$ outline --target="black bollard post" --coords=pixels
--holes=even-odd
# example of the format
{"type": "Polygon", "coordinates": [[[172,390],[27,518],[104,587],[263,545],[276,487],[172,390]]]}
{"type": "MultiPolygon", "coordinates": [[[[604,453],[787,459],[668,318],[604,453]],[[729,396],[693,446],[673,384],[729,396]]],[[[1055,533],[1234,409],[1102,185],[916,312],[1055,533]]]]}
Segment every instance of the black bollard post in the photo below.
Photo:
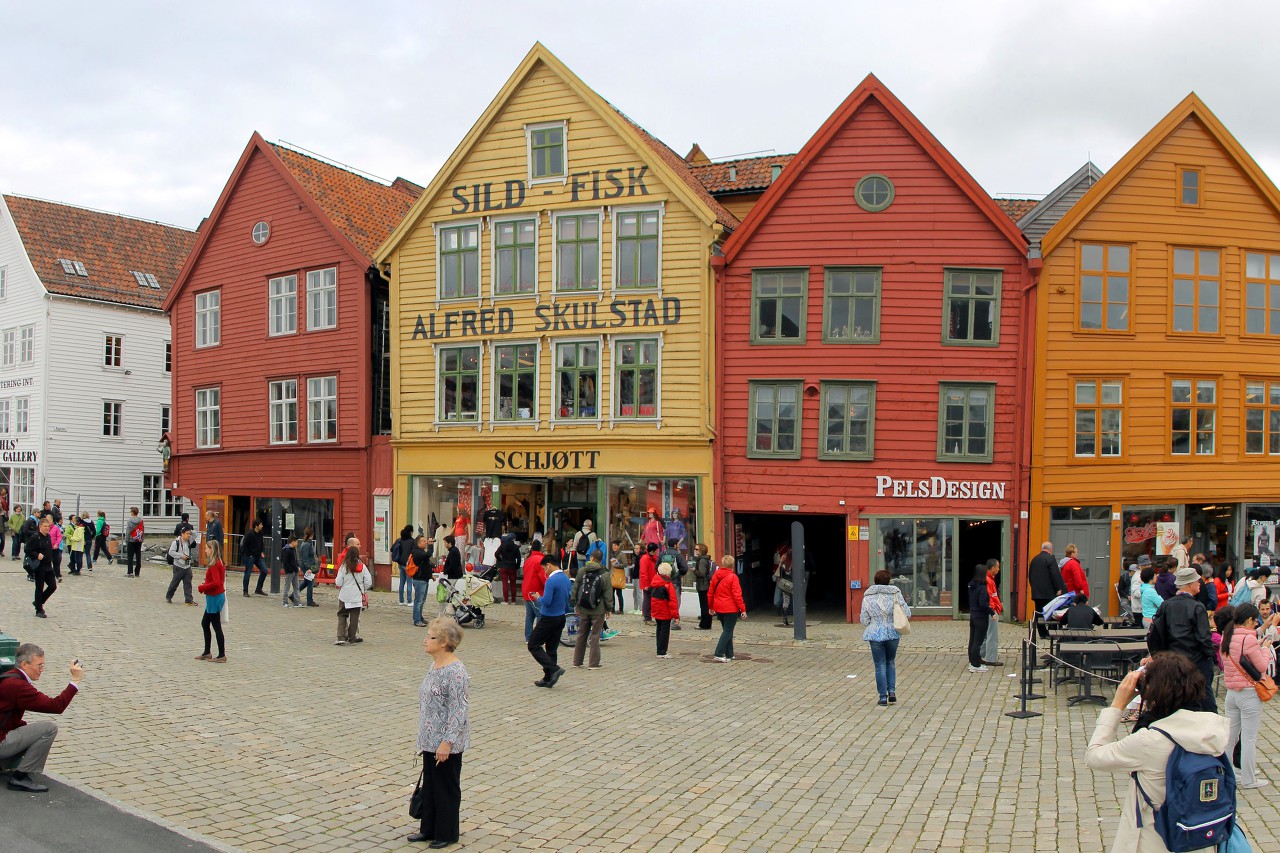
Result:
{"type": "Polygon", "coordinates": [[[1029,661],[1034,654],[1032,645],[1027,639],[1022,642],[1022,653],[1020,671],[1022,690],[1018,697],[1021,701],[1020,711],[1006,712],[1006,716],[1020,719],[1024,719],[1043,715],[1041,713],[1027,710],[1027,700],[1032,699],[1041,699],[1045,697],[1030,692],[1032,688],[1029,681],[1029,661]]]}

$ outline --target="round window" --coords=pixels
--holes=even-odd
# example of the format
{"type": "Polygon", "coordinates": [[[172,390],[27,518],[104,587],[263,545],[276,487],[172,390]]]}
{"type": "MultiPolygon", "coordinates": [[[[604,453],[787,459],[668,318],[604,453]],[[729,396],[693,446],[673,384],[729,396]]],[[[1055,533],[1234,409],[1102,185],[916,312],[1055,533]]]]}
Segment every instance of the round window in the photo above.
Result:
{"type": "Polygon", "coordinates": [[[260,221],[253,226],[251,234],[253,242],[257,245],[262,245],[266,243],[270,236],[270,227],[268,223],[264,221],[260,221]]]}
{"type": "Polygon", "coordinates": [[[876,212],[886,209],[892,202],[894,198],[894,187],[887,177],[877,174],[865,175],[859,180],[855,188],[855,198],[859,206],[870,212],[876,212]]]}

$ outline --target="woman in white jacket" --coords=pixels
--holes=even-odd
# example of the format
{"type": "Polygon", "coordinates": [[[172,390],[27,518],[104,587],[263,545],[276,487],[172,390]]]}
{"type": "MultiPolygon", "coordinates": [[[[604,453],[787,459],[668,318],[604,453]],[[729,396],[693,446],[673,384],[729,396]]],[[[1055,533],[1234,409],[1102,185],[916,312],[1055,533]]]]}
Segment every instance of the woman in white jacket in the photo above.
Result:
{"type": "Polygon", "coordinates": [[[347,546],[342,562],[335,579],[335,587],[338,591],[339,606],[336,646],[363,642],[363,638],[359,636],[359,623],[366,591],[372,587],[373,582],[371,573],[359,559],[359,541],[354,538],[348,539],[347,546]]]}
{"type": "MultiPolygon", "coordinates": [[[[1153,723],[1189,752],[1208,755],[1222,755],[1229,741],[1228,721],[1214,713],[1197,711],[1204,694],[1204,681],[1191,660],[1172,652],[1159,652],[1141,669],[1130,673],[1118,687],[1112,705],[1101,712],[1086,752],[1086,763],[1089,769],[1136,773],[1146,795],[1156,808],[1164,803],[1166,788],[1165,771],[1174,744],[1162,734],[1149,728],[1153,723]],[[1132,733],[1122,739],[1117,737],[1123,710],[1140,688],[1143,702],[1142,711],[1132,733]]],[[[1116,836],[1110,850],[1114,853],[1165,853],[1167,849],[1155,826],[1153,812],[1131,782],[1127,785],[1116,836]],[[1137,825],[1137,808],[1142,812],[1142,828],[1137,825]]]]}

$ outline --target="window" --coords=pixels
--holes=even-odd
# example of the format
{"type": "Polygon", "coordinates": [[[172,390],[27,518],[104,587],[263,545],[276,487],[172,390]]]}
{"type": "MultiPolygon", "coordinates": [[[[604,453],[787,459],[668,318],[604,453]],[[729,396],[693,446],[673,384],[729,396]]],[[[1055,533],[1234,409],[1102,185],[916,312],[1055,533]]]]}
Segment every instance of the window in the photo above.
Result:
{"type": "Polygon", "coordinates": [[[875,343],[879,341],[879,326],[881,270],[877,268],[828,269],[825,274],[824,313],[824,342],[843,343],[875,343]]]}
{"type": "Polygon", "coordinates": [[[253,227],[251,231],[251,238],[254,244],[260,246],[265,244],[268,240],[270,236],[270,225],[265,221],[259,221],[253,227]]]}
{"type": "Polygon", "coordinates": [[[1122,455],[1122,420],[1123,382],[1119,380],[1082,379],[1074,382],[1074,456],[1079,457],[1090,457],[1097,458],[1118,457],[1122,455]]]}
{"type": "Polygon", "coordinates": [[[1216,379],[1173,379],[1170,384],[1170,396],[1171,454],[1177,456],[1191,455],[1194,443],[1194,455],[1213,455],[1215,451],[1216,407],[1216,379]]]}
{"type": "Polygon", "coordinates": [[[269,383],[269,408],[270,444],[296,443],[298,414],[297,405],[297,380],[280,380],[269,383]]]}
{"type": "Polygon", "coordinates": [[[153,518],[161,515],[163,487],[163,476],[158,474],[143,474],[142,479],[142,496],[141,515],[145,518],[153,518]]]}
{"type": "Polygon", "coordinates": [[[438,418],[440,422],[474,422],[479,418],[480,370],[480,346],[442,348],[438,352],[438,418]]]}
{"type": "Polygon", "coordinates": [[[1217,333],[1219,329],[1219,251],[1208,249],[1174,248],[1174,260],[1172,332],[1190,332],[1217,333]]]}
{"type": "Polygon", "coordinates": [[[660,346],[658,338],[616,340],[614,348],[614,371],[615,417],[623,419],[639,419],[656,418],[658,414],[659,354],[660,346]]]}
{"type": "Polygon", "coordinates": [[[201,448],[214,448],[220,446],[220,389],[216,388],[196,389],[196,447],[201,448]]]}
{"type": "Polygon", "coordinates": [[[220,341],[220,291],[216,290],[195,295],[195,344],[196,348],[218,345],[220,341]]]}
{"type": "Polygon", "coordinates": [[[855,199],[859,206],[869,212],[878,212],[884,210],[892,203],[895,193],[893,185],[888,178],[882,175],[873,174],[865,176],[858,181],[855,187],[855,199]]]}
{"type": "Polygon", "coordinates": [[[992,426],[994,385],[941,384],[940,395],[938,461],[985,462],[992,460],[991,432],[992,426]]]}
{"type": "Polygon", "coordinates": [[[623,211],[616,214],[614,226],[615,252],[615,272],[614,287],[620,289],[636,289],[657,288],[660,283],[660,238],[661,212],[656,210],[644,211],[623,211]]]}
{"type": "Polygon", "coordinates": [[[153,289],[159,289],[159,282],[154,274],[135,271],[131,271],[131,273],[140,287],[145,287],[153,289]]]}
{"type": "Polygon", "coordinates": [[[165,516],[170,517],[179,517],[185,510],[183,497],[175,496],[168,488],[163,490],[163,511],[165,516]]]}
{"type": "Polygon", "coordinates": [[[104,336],[104,343],[103,366],[118,368],[122,366],[122,337],[117,335],[111,335],[109,334],[104,336]]]}
{"type": "Polygon", "coordinates": [[[35,502],[35,469],[27,467],[11,469],[11,506],[20,504],[25,507],[31,507],[35,502]]]}
{"type": "Polygon", "coordinates": [[[308,331],[336,328],[337,322],[337,272],[335,268],[307,272],[306,283],[306,294],[308,310],[307,327],[308,331]]]}
{"type": "Polygon", "coordinates": [[[821,401],[822,409],[820,442],[818,456],[822,458],[866,459],[873,457],[875,383],[857,383],[835,382],[823,383],[821,401]]]}
{"type": "Polygon", "coordinates": [[[526,128],[528,148],[530,182],[543,180],[563,180],[566,174],[565,140],[566,128],[564,122],[548,125],[535,125],[526,128]]]}
{"type": "Polygon", "coordinates": [[[11,431],[11,401],[7,400],[0,400],[0,435],[8,435],[11,431]]]}
{"type": "Polygon", "coordinates": [[[441,228],[439,233],[440,271],[440,299],[474,298],[479,296],[479,272],[480,260],[478,223],[460,226],[441,228]]]}
{"type": "Polygon", "coordinates": [[[15,399],[14,404],[14,434],[27,434],[29,431],[29,398],[25,397],[20,397],[15,399]]]}
{"type": "Polygon", "coordinates": [[[291,275],[269,279],[269,334],[273,336],[295,333],[297,326],[297,275],[291,275]]]}
{"type": "Polygon", "coordinates": [[[57,259],[64,273],[71,275],[76,275],[82,277],[88,277],[87,269],[82,262],[65,259],[57,259]]]}
{"type": "Polygon", "coordinates": [[[336,376],[310,378],[307,381],[308,432],[308,442],[317,443],[337,441],[337,411],[336,376]]]}
{"type": "Polygon", "coordinates": [[[1130,250],[1128,246],[1094,244],[1082,244],[1080,258],[1079,329],[1089,331],[1129,331],[1130,250]]]}
{"type": "Polygon", "coordinates": [[[4,299],[7,292],[6,288],[7,278],[7,268],[0,265],[0,299],[4,299]]]}
{"type": "Polygon", "coordinates": [[[1245,382],[1245,454],[1255,454],[1280,455],[1280,382],[1274,381],[1250,380],[1245,382]]]}
{"type": "Polygon", "coordinates": [[[118,401],[103,401],[103,410],[102,433],[104,437],[120,438],[122,433],[122,419],[123,403],[118,401]]]}
{"type": "Polygon", "coordinates": [[[162,405],[160,408],[160,432],[162,435],[169,432],[171,427],[171,407],[168,405],[162,405]]]}
{"type": "Polygon", "coordinates": [[[19,333],[19,364],[31,364],[34,360],[34,345],[35,329],[34,325],[28,325],[20,328],[19,333]]]}
{"type": "Polygon", "coordinates": [[[1280,336],[1280,255],[1270,255],[1259,253],[1246,253],[1245,260],[1245,306],[1245,334],[1280,336]]]}
{"type": "Polygon", "coordinates": [[[9,328],[0,332],[0,365],[7,367],[11,367],[16,363],[17,353],[17,328],[9,328]]]}
{"type": "Polygon", "coordinates": [[[1178,204],[1185,207],[1199,207],[1201,203],[1202,173],[1199,168],[1178,167],[1179,197],[1178,204]]]}
{"type": "Polygon", "coordinates": [[[495,346],[494,351],[494,383],[496,398],[493,419],[501,421],[536,420],[537,414],[536,396],[537,380],[538,345],[534,343],[495,346]]]}
{"type": "Polygon", "coordinates": [[[172,345],[170,341],[164,341],[164,372],[169,374],[172,370],[172,345]]]}
{"type": "Polygon", "coordinates": [[[752,343],[803,343],[806,335],[805,325],[807,286],[807,270],[776,270],[772,271],[757,271],[753,273],[752,322],[752,343]]]}
{"type": "Polygon", "coordinates": [[[494,274],[493,289],[495,295],[530,294],[536,292],[537,262],[536,244],[537,240],[537,219],[503,221],[493,224],[494,248],[494,274]]]}
{"type": "Polygon", "coordinates": [[[569,342],[557,344],[556,370],[557,374],[558,399],[555,417],[559,419],[594,419],[598,417],[599,342],[569,342]]]}
{"type": "Polygon", "coordinates": [[[556,240],[557,292],[595,291],[600,289],[599,255],[600,251],[599,239],[600,231],[598,214],[581,215],[563,215],[555,217],[556,240]]]}
{"type": "Polygon", "coordinates": [[[800,458],[801,386],[800,382],[751,382],[750,387],[750,409],[748,443],[748,456],[767,456],[789,458],[800,458]]]}
{"type": "Polygon", "coordinates": [[[943,332],[943,344],[998,345],[1001,286],[1001,273],[997,271],[963,270],[945,270],[944,313],[948,321],[943,332]]]}

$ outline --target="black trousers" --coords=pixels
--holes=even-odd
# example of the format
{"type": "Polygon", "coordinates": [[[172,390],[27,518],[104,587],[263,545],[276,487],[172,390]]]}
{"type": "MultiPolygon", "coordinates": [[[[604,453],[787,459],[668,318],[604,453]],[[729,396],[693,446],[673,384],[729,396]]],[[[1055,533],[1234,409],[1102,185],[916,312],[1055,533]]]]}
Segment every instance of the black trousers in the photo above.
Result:
{"type": "Polygon", "coordinates": [[[57,588],[56,576],[51,567],[41,567],[35,571],[35,590],[33,602],[36,612],[43,612],[45,602],[53,595],[57,588]]]}
{"type": "Polygon", "coordinates": [[[51,557],[55,575],[56,577],[61,578],[62,551],[59,549],[54,549],[52,552],[51,557]]]}
{"type": "Polygon", "coordinates": [[[1041,616],[1044,608],[1053,598],[1042,599],[1034,598],[1033,602],[1035,609],[1032,620],[1036,621],[1038,636],[1043,639],[1049,638],[1049,632],[1041,616]]]}
{"type": "Polygon", "coordinates": [[[544,671],[544,677],[550,677],[559,667],[557,659],[560,639],[566,620],[564,615],[556,617],[539,616],[528,641],[528,650],[544,671]]]}
{"type": "Polygon", "coordinates": [[[699,604],[700,614],[698,628],[705,630],[709,630],[712,625],[712,618],[709,609],[708,596],[707,598],[708,590],[696,589],[699,604]]]}
{"type": "Polygon", "coordinates": [[[968,649],[968,660],[970,665],[976,667],[982,665],[981,651],[986,637],[990,619],[989,614],[974,614],[970,613],[970,629],[968,649]]]}
{"type": "Polygon", "coordinates": [[[1205,681],[1205,693],[1201,705],[1201,710],[1216,713],[1217,709],[1216,701],[1213,691],[1213,684],[1215,672],[1215,668],[1211,658],[1197,662],[1196,666],[1205,681]]]}
{"type": "Polygon", "coordinates": [[[423,808],[419,832],[431,841],[456,842],[459,837],[459,818],[461,797],[460,780],[463,753],[451,753],[448,759],[438,764],[434,753],[424,752],[422,756],[426,770],[423,782],[423,808]]]}
{"type": "Polygon", "coordinates": [[[218,657],[225,657],[224,635],[221,624],[221,612],[213,613],[205,612],[201,622],[204,641],[203,654],[209,655],[211,648],[211,629],[217,640],[218,652],[218,657]]]}
{"type": "Polygon", "coordinates": [[[127,574],[133,574],[140,575],[141,564],[142,560],[141,556],[142,542],[130,540],[126,542],[126,556],[127,574]]]}
{"type": "Polygon", "coordinates": [[[662,656],[667,654],[669,643],[671,628],[671,620],[663,620],[656,620],[656,651],[658,656],[662,656]]]}

